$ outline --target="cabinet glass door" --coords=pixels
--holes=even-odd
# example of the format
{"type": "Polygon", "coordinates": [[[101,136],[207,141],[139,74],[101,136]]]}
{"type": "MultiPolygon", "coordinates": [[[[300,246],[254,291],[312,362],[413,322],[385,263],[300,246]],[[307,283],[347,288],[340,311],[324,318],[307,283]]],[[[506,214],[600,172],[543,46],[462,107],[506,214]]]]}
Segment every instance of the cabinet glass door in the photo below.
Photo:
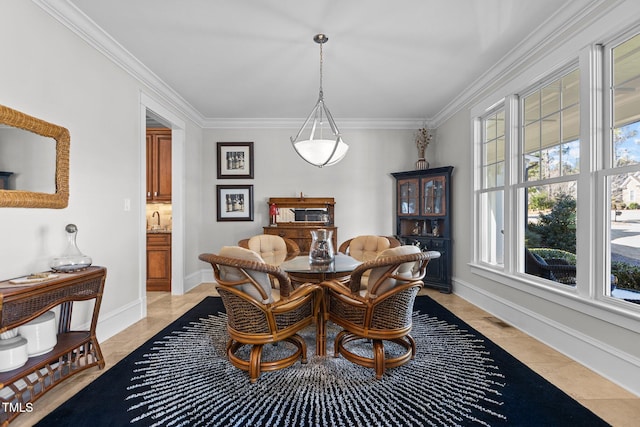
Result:
{"type": "Polygon", "coordinates": [[[410,216],[410,215],[418,215],[419,197],[418,192],[419,194],[418,180],[416,179],[398,180],[398,215],[410,216]]]}
{"type": "Polygon", "coordinates": [[[435,176],[433,177],[427,177],[422,179],[422,215],[427,216],[442,216],[446,215],[445,184],[445,176],[435,176]]]}

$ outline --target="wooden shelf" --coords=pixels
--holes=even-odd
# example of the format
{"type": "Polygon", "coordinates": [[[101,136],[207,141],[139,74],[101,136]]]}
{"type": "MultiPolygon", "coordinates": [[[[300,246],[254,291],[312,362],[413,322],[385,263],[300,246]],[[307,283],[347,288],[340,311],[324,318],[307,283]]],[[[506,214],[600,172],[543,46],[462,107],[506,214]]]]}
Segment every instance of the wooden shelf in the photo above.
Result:
{"type": "Polygon", "coordinates": [[[13,383],[23,378],[25,374],[29,374],[60,361],[60,356],[68,353],[80,347],[84,344],[90,342],[90,335],[89,331],[76,331],[59,334],[57,336],[57,344],[52,350],[42,355],[30,357],[24,366],[9,371],[0,373],[0,389],[8,384],[13,383]]]}
{"type": "Polygon", "coordinates": [[[29,358],[25,365],[10,371],[0,373],[0,387],[9,392],[0,396],[0,425],[6,425],[19,415],[19,411],[42,396],[46,392],[73,374],[97,365],[101,370],[105,364],[95,332],[106,276],[106,268],[93,266],[79,272],[65,273],[54,279],[30,286],[10,286],[8,281],[1,282],[0,293],[0,333],[15,328],[26,323],[56,306],[60,306],[59,324],[56,344],[50,352],[29,358]],[[73,302],[95,299],[90,327],[84,331],[70,331],[73,302]]]}
{"type": "Polygon", "coordinates": [[[288,238],[296,242],[300,248],[301,254],[307,254],[312,241],[311,230],[325,229],[333,232],[332,241],[336,252],[338,248],[337,243],[337,228],[334,224],[334,208],[335,202],[334,198],[328,197],[306,197],[302,196],[298,198],[280,197],[273,197],[268,200],[269,207],[274,203],[280,210],[293,209],[322,209],[326,210],[327,222],[317,221],[283,221],[263,227],[264,234],[277,235],[288,238]]]}

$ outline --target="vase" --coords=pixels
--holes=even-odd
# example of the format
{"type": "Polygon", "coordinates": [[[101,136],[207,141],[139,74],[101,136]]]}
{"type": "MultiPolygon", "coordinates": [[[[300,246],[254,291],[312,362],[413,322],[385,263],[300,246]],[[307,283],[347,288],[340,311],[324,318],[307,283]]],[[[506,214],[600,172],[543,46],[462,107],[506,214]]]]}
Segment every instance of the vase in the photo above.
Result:
{"type": "Polygon", "coordinates": [[[92,258],[81,253],[76,243],[77,228],[75,224],[68,224],[65,229],[67,233],[67,247],[64,253],[59,257],[53,259],[50,266],[53,271],[66,273],[83,270],[89,267],[92,263],[92,258]]]}
{"type": "Polygon", "coordinates": [[[424,158],[419,158],[417,162],[416,163],[416,170],[424,170],[429,168],[429,162],[424,158]]]}
{"type": "Polygon", "coordinates": [[[312,240],[309,251],[309,261],[311,265],[326,265],[332,263],[335,257],[332,239],[333,230],[318,229],[316,230],[311,230],[312,240]]]}

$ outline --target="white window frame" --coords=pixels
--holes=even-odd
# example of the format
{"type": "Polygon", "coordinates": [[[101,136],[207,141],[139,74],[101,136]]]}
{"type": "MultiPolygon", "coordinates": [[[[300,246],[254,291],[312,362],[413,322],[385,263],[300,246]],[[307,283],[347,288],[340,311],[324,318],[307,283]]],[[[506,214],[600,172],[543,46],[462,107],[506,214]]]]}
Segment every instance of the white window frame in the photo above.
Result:
{"type": "MultiPolygon", "coordinates": [[[[599,316],[599,308],[636,319],[640,318],[640,306],[608,296],[609,248],[610,238],[609,234],[610,208],[607,179],[611,175],[640,170],[640,164],[613,170],[604,166],[610,164],[610,133],[603,127],[610,122],[610,93],[603,82],[610,81],[610,57],[611,47],[623,42],[640,32],[639,26],[603,43],[588,45],[578,51],[576,58],[556,67],[554,71],[535,78],[536,83],[526,86],[531,89],[545,82],[550,82],[577,65],[580,71],[580,173],[575,176],[577,180],[577,209],[579,216],[576,236],[577,282],[576,287],[554,286],[548,281],[524,273],[524,254],[518,249],[524,247],[524,228],[519,225],[524,219],[524,187],[519,159],[520,109],[518,89],[511,84],[512,93],[497,100],[488,97],[471,109],[474,171],[472,175],[473,201],[474,214],[472,220],[473,240],[470,267],[472,272],[501,284],[519,289],[546,299],[561,297],[564,305],[585,311],[585,303],[594,306],[593,314],[599,316]],[[481,165],[482,118],[490,114],[501,102],[505,105],[505,181],[504,207],[505,211],[504,238],[505,253],[503,266],[481,262],[481,212],[482,182],[481,165]]],[[[529,93],[522,89],[522,94],[529,93]]]]}
{"type": "Polygon", "coordinates": [[[611,217],[610,200],[611,196],[609,182],[610,177],[621,174],[640,172],[640,164],[635,164],[618,167],[613,165],[614,157],[612,139],[613,117],[613,100],[612,96],[613,74],[613,62],[612,53],[614,48],[640,33],[640,27],[636,27],[606,42],[601,46],[600,55],[602,59],[602,96],[601,100],[603,123],[601,123],[602,133],[602,145],[601,159],[597,176],[597,186],[602,208],[600,215],[602,222],[596,225],[604,232],[598,234],[596,241],[596,259],[605,260],[595,268],[594,277],[598,278],[593,287],[593,294],[597,300],[602,301],[613,306],[627,308],[631,303],[610,296],[610,288],[607,284],[607,280],[611,267],[611,261],[610,244],[611,240],[610,229],[611,217]],[[603,283],[603,288],[597,285],[603,283]]]}
{"type": "MultiPolygon", "coordinates": [[[[523,168],[522,157],[523,145],[521,128],[522,129],[524,112],[522,106],[525,98],[530,95],[541,90],[549,84],[578,69],[580,73],[580,86],[584,87],[579,61],[574,60],[550,73],[542,79],[524,90],[521,94],[516,113],[519,119],[513,148],[517,154],[517,161],[518,175],[512,190],[517,192],[516,198],[518,202],[512,211],[517,212],[517,223],[519,232],[517,242],[515,246],[516,265],[515,274],[524,275],[528,280],[532,280],[543,286],[549,287],[555,290],[559,285],[549,280],[530,275],[525,273],[525,257],[524,253],[525,243],[525,230],[524,221],[527,214],[524,210],[525,192],[532,187],[557,184],[576,180],[577,189],[576,200],[577,198],[576,213],[581,211],[579,176],[584,173],[582,152],[586,149],[580,136],[580,173],[530,181],[526,179],[526,172],[523,168]]],[[[580,259],[576,252],[577,268],[576,286],[560,285],[562,290],[566,292],[575,293],[579,283],[578,273],[580,269],[580,259]]],[[[579,230],[576,230],[576,250],[579,246],[579,230]]],[[[582,106],[582,89],[581,91],[580,105],[582,106]]],[[[583,117],[581,112],[581,127],[583,117]]],[[[581,222],[582,213],[579,217],[581,222]]]]}
{"type": "MultiPolygon", "coordinates": [[[[508,126],[506,106],[506,100],[502,100],[490,108],[480,117],[474,121],[475,133],[479,142],[476,146],[476,152],[474,156],[476,160],[478,176],[475,181],[478,185],[474,186],[477,195],[475,205],[477,206],[476,225],[476,229],[479,233],[474,234],[476,250],[475,251],[475,258],[476,262],[498,269],[504,270],[505,257],[507,256],[507,241],[503,238],[503,264],[489,263],[482,260],[483,248],[486,244],[486,240],[490,238],[484,230],[484,212],[482,208],[482,199],[485,194],[499,191],[503,191],[503,206],[506,206],[508,174],[509,160],[508,156],[509,150],[508,148],[510,141],[508,133],[508,126]],[[504,112],[505,119],[504,128],[505,135],[504,172],[504,181],[502,185],[489,188],[484,188],[483,182],[484,180],[482,147],[485,140],[486,119],[500,111],[504,112]]],[[[504,224],[505,228],[508,219],[506,212],[503,212],[504,224]]]]}

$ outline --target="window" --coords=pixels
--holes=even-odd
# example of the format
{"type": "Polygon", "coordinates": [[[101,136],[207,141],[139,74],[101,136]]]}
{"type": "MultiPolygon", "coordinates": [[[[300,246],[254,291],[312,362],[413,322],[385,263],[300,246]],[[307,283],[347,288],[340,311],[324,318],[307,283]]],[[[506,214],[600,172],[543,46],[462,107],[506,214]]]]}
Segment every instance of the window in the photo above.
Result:
{"type": "Polygon", "coordinates": [[[561,69],[553,70],[534,85],[518,93],[507,94],[503,103],[484,112],[481,105],[477,105],[474,119],[476,157],[475,192],[475,271],[509,285],[531,286],[538,295],[562,295],[580,299],[590,299],[640,312],[640,30],[631,36],[626,35],[603,45],[590,45],[577,52],[577,60],[561,69]]]}
{"type": "Polygon", "coordinates": [[[482,138],[480,154],[481,161],[480,218],[479,230],[481,230],[480,241],[480,261],[495,265],[502,265],[504,261],[504,195],[505,173],[505,112],[503,106],[499,111],[491,113],[481,120],[482,128],[482,138]]]}
{"type": "Polygon", "coordinates": [[[522,98],[521,107],[522,115],[520,161],[521,183],[524,194],[524,247],[522,251],[525,257],[524,272],[562,284],[575,285],[576,275],[576,224],[577,202],[577,176],[579,172],[580,149],[579,138],[580,121],[579,110],[579,70],[576,69],[547,83],[522,98]]]}
{"type": "Polygon", "coordinates": [[[606,283],[604,294],[619,299],[640,304],[640,207],[636,200],[636,192],[640,187],[640,35],[631,38],[611,47],[610,54],[611,73],[610,84],[610,118],[609,135],[611,158],[606,172],[608,193],[611,201],[611,216],[609,221],[609,244],[608,259],[610,283],[606,283]]]}

